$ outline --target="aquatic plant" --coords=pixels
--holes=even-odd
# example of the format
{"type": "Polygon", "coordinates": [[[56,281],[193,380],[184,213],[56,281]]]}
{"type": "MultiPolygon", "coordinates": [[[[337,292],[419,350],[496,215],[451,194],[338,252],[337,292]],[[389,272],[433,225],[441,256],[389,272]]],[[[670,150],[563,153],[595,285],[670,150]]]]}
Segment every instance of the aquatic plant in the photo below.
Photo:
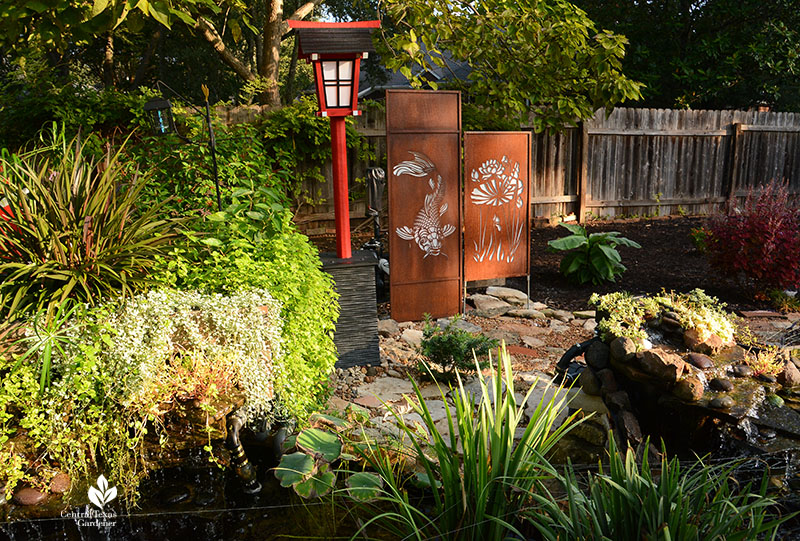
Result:
{"type": "Polygon", "coordinates": [[[706,339],[712,334],[719,336],[725,343],[733,340],[736,328],[735,318],[724,310],[725,304],[710,296],[700,289],[696,289],[684,294],[663,291],[659,295],[635,297],[625,292],[615,292],[601,296],[593,293],[588,302],[604,315],[597,324],[604,340],[613,337],[627,337],[633,339],[646,339],[645,324],[647,320],[661,317],[664,312],[670,312],[684,330],[695,329],[699,334],[701,339],[706,339]]]}
{"type": "Polygon", "coordinates": [[[607,470],[601,466],[596,474],[589,473],[587,483],[579,480],[572,465],[566,468],[563,487],[566,492],[566,503],[546,491],[532,494],[534,503],[525,515],[545,540],[552,541],[599,539],[653,539],[708,540],[712,539],[745,540],[773,537],[779,526],[793,516],[778,517],[773,514],[775,500],[767,496],[770,472],[766,467],[758,487],[749,484],[740,486],[734,476],[742,461],[727,461],[713,466],[699,459],[687,466],[676,457],[668,460],[664,449],[659,470],[652,472],[646,451],[640,463],[636,460],[635,450],[628,448],[623,457],[611,436],[609,443],[607,470]]]}
{"type": "Polygon", "coordinates": [[[767,347],[756,351],[748,350],[745,355],[745,363],[753,369],[753,376],[764,375],[778,376],[784,369],[784,364],[780,357],[780,350],[775,347],[767,347]]]}
{"type": "Polygon", "coordinates": [[[487,377],[478,372],[480,395],[474,398],[466,391],[460,377],[456,372],[457,387],[452,390],[453,407],[446,410],[449,436],[446,440],[439,431],[418,385],[414,382],[415,401],[411,407],[422,419],[423,432],[408,422],[395,408],[389,408],[406,441],[410,442],[409,458],[422,471],[409,477],[380,449],[360,447],[359,452],[369,467],[378,473],[384,485],[362,529],[375,525],[406,539],[503,539],[511,536],[522,538],[517,519],[528,504],[530,495],[542,490],[543,482],[558,475],[546,458],[560,439],[577,424],[575,413],[557,427],[556,420],[567,404],[567,396],[560,388],[544,394],[534,409],[528,410],[529,422],[523,424],[525,405],[537,384],[531,387],[521,403],[517,403],[510,357],[503,346],[496,366],[490,362],[491,370],[487,377]],[[415,486],[424,488],[425,499],[419,500],[415,486]],[[524,427],[521,437],[517,430],[524,427]],[[476,408],[473,398],[479,401],[476,408]]]}

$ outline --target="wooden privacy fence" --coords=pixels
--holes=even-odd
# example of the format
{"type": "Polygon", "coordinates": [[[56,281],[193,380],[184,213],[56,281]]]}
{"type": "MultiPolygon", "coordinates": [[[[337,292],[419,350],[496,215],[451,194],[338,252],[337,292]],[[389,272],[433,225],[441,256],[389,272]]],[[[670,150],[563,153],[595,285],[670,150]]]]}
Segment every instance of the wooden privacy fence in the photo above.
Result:
{"type": "Polygon", "coordinates": [[[578,127],[556,135],[540,134],[535,136],[532,152],[532,175],[531,200],[533,217],[545,217],[575,213],[580,219],[590,215],[603,216],[674,214],[680,213],[701,214],[718,212],[729,198],[745,196],[750,188],[775,180],[787,181],[792,194],[800,194],[800,114],[745,111],[696,111],[617,108],[607,119],[602,110],[578,127]]]}
{"type": "MultiPolygon", "coordinates": [[[[530,217],[541,220],[573,213],[582,220],[589,215],[608,217],[637,215],[706,214],[719,211],[730,198],[745,196],[750,188],[775,180],[787,180],[791,194],[800,195],[800,113],[741,111],[700,111],[618,108],[607,118],[602,110],[576,128],[569,128],[558,134],[534,134],[531,147],[530,217]]],[[[385,121],[381,110],[358,118],[358,129],[376,148],[376,163],[362,164],[349,157],[350,179],[362,176],[368,164],[386,167],[385,121]]],[[[328,203],[320,203],[297,219],[310,233],[326,231],[325,224],[333,215],[328,203]]],[[[327,186],[308,186],[308,190],[332,201],[332,183],[327,186]]],[[[350,216],[360,219],[363,207],[356,203],[350,216]]]]}

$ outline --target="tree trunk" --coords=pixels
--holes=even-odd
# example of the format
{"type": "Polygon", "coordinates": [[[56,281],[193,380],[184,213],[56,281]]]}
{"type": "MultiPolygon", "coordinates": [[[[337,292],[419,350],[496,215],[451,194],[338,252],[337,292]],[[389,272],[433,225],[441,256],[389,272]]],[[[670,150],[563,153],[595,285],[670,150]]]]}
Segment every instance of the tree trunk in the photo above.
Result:
{"type": "Polygon", "coordinates": [[[136,89],[141,85],[143,80],[150,65],[151,58],[163,36],[162,28],[159,26],[153,34],[146,50],[138,66],[133,79],[130,84],[130,89],[136,89]]]}
{"type": "Polygon", "coordinates": [[[197,17],[195,26],[195,30],[208,42],[210,43],[224,63],[231,67],[237,75],[246,81],[252,81],[256,78],[252,71],[242,62],[231,53],[226,47],[222,39],[212,24],[202,17],[197,17]]]}
{"type": "Polygon", "coordinates": [[[299,41],[295,37],[290,65],[283,94],[283,103],[290,103],[294,96],[294,87],[299,48],[299,41]]]}
{"type": "Polygon", "coordinates": [[[261,70],[259,74],[264,82],[268,82],[269,86],[265,90],[261,98],[262,103],[274,107],[280,107],[279,78],[279,70],[280,50],[282,33],[281,28],[283,21],[283,0],[267,0],[267,18],[265,22],[263,33],[264,38],[263,47],[263,56],[261,64],[261,70]]]}
{"type": "Polygon", "coordinates": [[[107,33],[102,66],[104,83],[106,89],[114,88],[114,40],[112,31],[107,33]]]}

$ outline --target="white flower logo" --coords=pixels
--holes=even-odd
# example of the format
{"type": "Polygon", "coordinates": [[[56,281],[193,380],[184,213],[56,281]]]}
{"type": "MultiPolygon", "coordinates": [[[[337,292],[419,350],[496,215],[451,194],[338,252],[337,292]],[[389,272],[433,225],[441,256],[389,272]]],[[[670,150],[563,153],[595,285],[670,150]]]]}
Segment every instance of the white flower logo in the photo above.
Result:
{"type": "Polygon", "coordinates": [[[88,495],[90,501],[101,510],[103,510],[105,505],[116,498],[117,495],[117,491],[116,487],[109,487],[106,478],[101,474],[97,479],[97,488],[89,486],[88,495]]]}

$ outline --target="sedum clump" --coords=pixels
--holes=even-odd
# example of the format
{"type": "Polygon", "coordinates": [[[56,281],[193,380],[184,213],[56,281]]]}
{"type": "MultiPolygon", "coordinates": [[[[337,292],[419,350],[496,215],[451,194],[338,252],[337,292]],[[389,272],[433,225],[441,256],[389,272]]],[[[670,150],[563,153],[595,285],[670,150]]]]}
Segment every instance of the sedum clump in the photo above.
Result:
{"type": "Polygon", "coordinates": [[[626,292],[616,292],[601,296],[594,293],[588,302],[607,315],[598,322],[598,328],[603,338],[608,340],[612,337],[627,337],[635,340],[648,338],[645,328],[646,321],[660,317],[666,312],[671,312],[684,330],[694,329],[699,332],[701,339],[706,339],[712,334],[719,336],[725,343],[733,340],[736,329],[735,318],[724,310],[725,304],[710,296],[700,289],[695,289],[685,294],[662,291],[660,295],[635,297],[626,292]]]}

